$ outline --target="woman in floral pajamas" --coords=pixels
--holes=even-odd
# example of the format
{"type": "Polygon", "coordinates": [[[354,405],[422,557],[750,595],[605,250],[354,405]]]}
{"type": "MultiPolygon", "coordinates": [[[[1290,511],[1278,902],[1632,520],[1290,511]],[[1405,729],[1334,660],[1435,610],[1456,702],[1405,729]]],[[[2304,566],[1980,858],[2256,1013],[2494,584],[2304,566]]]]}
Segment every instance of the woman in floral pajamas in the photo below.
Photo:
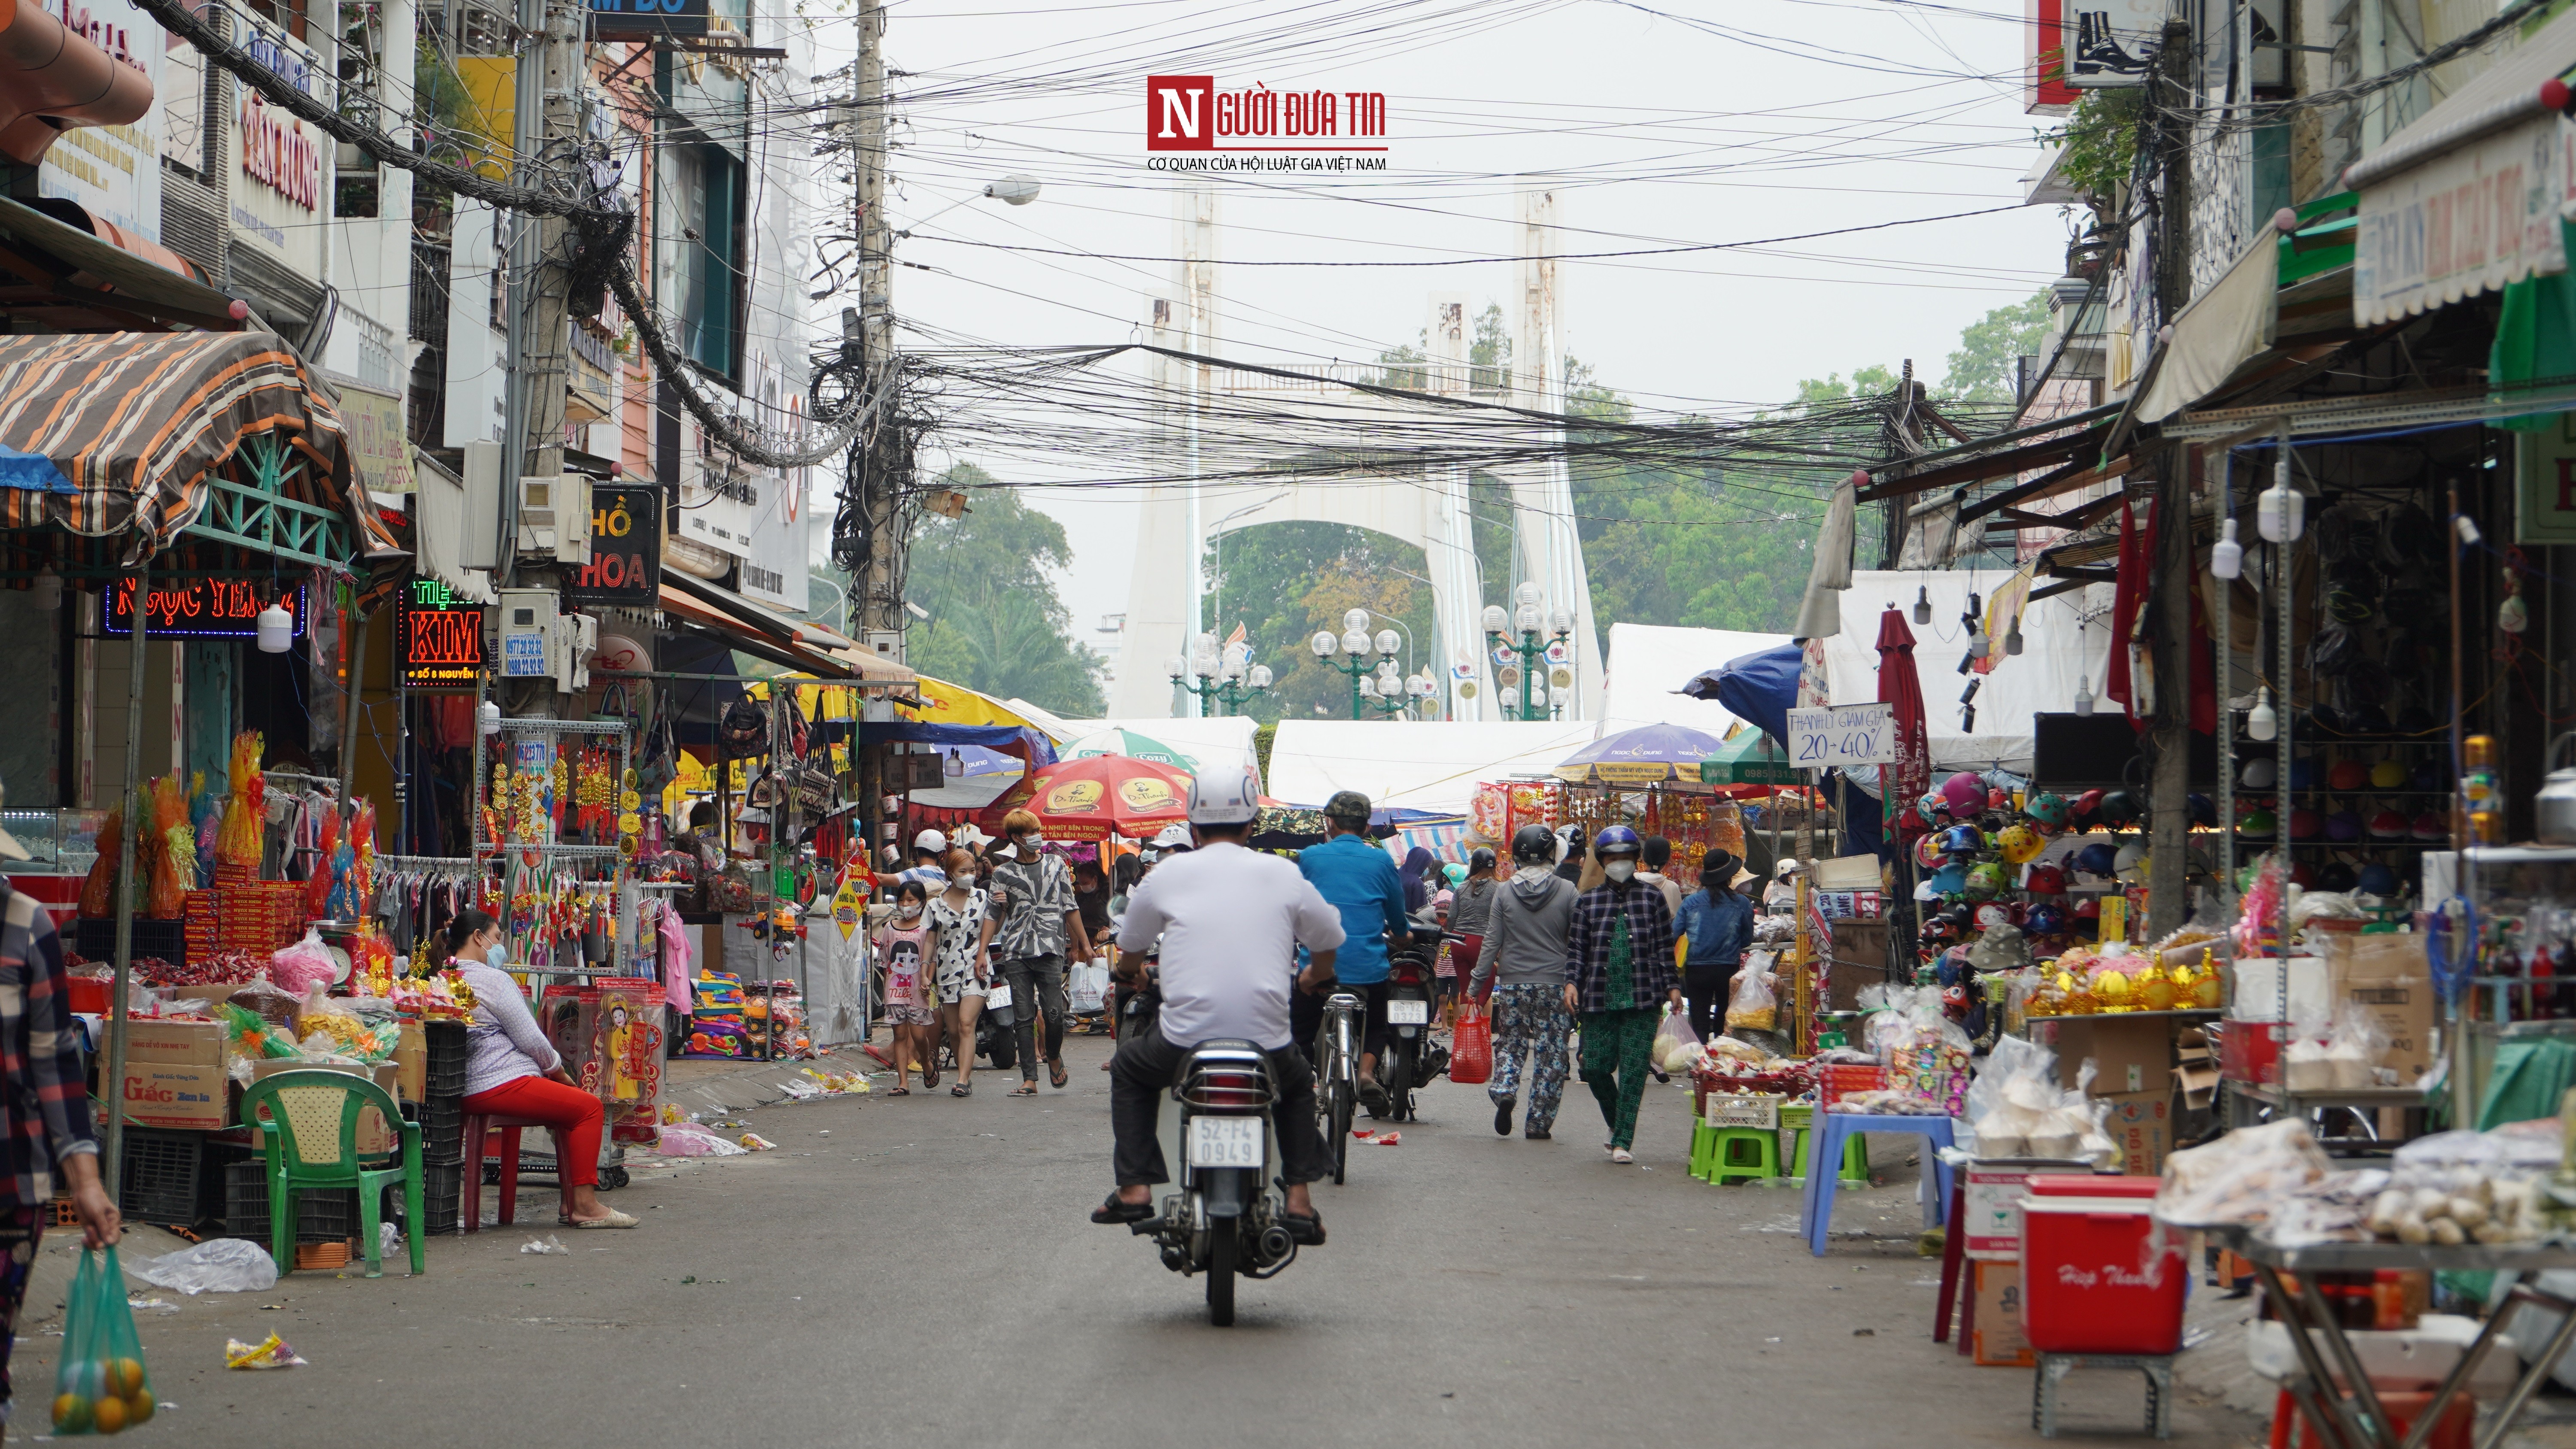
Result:
{"type": "Polygon", "coordinates": [[[1495,1104],[1497,1134],[1509,1136],[1527,1057],[1529,1103],[1523,1130],[1529,1140],[1549,1140],[1567,1073],[1567,1044],[1573,1017],[1563,998],[1569,979],[1569,934],[1577,888],[1553,873],[1555,838],[1543,825],[1524,826],[1512,843],[1517,872],[1504,889],[1491,893],[1492,904],[1468,991],[1485,1000],[1489,982],[1495,1062],[1488,1092],[1495,1104]]]}
{"type": "Polygon", "coordinates": [[[971,1075],[975,1054],[976,1026],[988,989],[990,970],[981,937],[989,897],[977,885],[979,863],[970,851],[956,847],[946,856],[947,888],[929,901],[926,912],[934,947],[937,1009],[958,1069],[951,1096],[961,1098],[971,1095],[971,1075]]]}

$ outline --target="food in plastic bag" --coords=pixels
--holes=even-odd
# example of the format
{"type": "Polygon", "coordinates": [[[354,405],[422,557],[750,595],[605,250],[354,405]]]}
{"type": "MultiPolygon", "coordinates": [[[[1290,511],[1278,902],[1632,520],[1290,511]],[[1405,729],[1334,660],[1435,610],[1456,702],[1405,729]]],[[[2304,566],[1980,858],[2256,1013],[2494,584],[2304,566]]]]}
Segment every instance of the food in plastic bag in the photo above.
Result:
{"type": "Polygon", "coordinates": [[[1689,1063],[1682,1053],[1698,1047],[1697,1038],[1691,1030],[1687,1016],[1680,1012],[1669,1012],[1658,1027],[1650,1049],[1651,1057],[1656,1068],[1669,1074],[1688,1070],[1689,1063]]]}
{"type": "Polygon", "coordinates": [[[273,1333],[257,1344],[248,1344],[236,1339],[228,1339],[225,1353],[227,1369],[252,1370],[267,1370],[309,1365],[277,1334],[273,1333]]]}
{"type": "Polygon", "coordinates": [[[278,1278],[277,1264],[263,1245],[243,1238],[215,1238],[142,1263],[134,1273],[145,1282],[193,1295],[203,1292],[254,1292],[273,1287],[278,1278]]]}
{"type": "Polygon", "coordinates": [[[1770,973],[1750,968],[1738,970],[1732,994],[1725,1013],[1724,1024],[1728,1031],[1743,1030],[1776,1030],[1777,1004],[1772,989],[1770,973]]]}
{"type": "Polygon", "coordinates": [[[2231,1131],[2211,1144],[2177,1151],[2168,1158],[2155,1208],[2156,1218],[2178,1226],[2195,1227],[2265,1223],[2276,1206],[2295,1192],[2325,1178],[2332,1169],[2305,1119],[2297,1118],[2231,1131]]]}
{"type": "Polygon", "coordinates": [[[657,1150],[666,1155],[696,1157],[716,1157],[747,1154],[751,1150],[734,1141],[693,1123],[665,1124],[660,1130],[657,1150]]]}
{"type": "Polygon", "coordinates": [[[2346,1001],[2338,1010],[2326,1053],[2335,1090],[2350,1090],[2375,1086],[2377,1066],[2389,1046],[2386,1032],[2374,1014],[2358,1002],[2346,1001]]]}
{"type": "Polygon", "coordinates": [[[157,1407],[113,1246],[95,1252],[84,1250],[67,1299],[64,1337],[57,1369],[52,1414],[54,1435],[112,1434],[151,1420],[157,1407]]]}
{"type": "Polygon", "coordinates": [[[278,951],[271,959],[270,978],[281,989],[297,997],[304,997],[317,989],[326,989],[339,978],[339,966],[317,931],[309,928],[303,939],[278,951]]]}

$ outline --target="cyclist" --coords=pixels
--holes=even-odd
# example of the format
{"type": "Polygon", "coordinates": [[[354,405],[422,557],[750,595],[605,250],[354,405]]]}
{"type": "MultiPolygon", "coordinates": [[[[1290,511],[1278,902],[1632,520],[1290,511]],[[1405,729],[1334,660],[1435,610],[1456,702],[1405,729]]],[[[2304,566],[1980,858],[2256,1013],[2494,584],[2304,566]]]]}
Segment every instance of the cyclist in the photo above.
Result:
{"type": "MultiPolygon", "coordinates": [[[[1361,1098],[1374,1111],[1383,1112],[1390,1105],[1384,1087],[1376,1080],[1376,1062],[1387,1036],[1386,1012],[1390,938],[1401,942],[1413,931],[1397,869],[1387,852],[1366,837],[1372,806],[1366,795],[1346,789],[1329,798],[1323,811],[1331,838],[1299,853],[1298,864],[1306,879],[1339,911],[1345,938],[1335,971],[1342,989],[1362,999],[1366,1012],[1359,1072],[1361,1098]]],[[[1299,1043],[1311,1043],[1321,1020],[1321,997],[1300,1001],[1294,1029],[1299,1043]]]]}
{"type": "Polygon", "coordinates": [[[1138,1223],[1153,1216],[1152,1187],[1169,1177],[1156,1132],[1157,1101],[1189,1047],[1220,1038],[1248,1040],[1266,1051],[1277,1092],[1273,1113],[1286,1196],[1283,1224],[1299,1243],[1321,1244],[1324,1234],[1307,1186],[1330,1169],[1317,1121],[1313,1073],[1290,1037],[1292,991],[1318,996],[1331,985],[1343,930],[1339,915],[1293,867],[1243,846],[1260,809],[1258,783],[1247,769],[1239,774],[1203,773],[1193,778],[1187,806],[1197,848],[1167,859],[1136,888],[1120,931],[1116,972],[1122,980],[1137,981],[1159,936],[1160,1015],[1121,1041],[1111,1067],[1117,1189],[1091,1216],[1096,1224],[1138,1223]],[[1295,970],[1294,953],[1302,945],[1312,958],[1302,973],[1295,970]]]}

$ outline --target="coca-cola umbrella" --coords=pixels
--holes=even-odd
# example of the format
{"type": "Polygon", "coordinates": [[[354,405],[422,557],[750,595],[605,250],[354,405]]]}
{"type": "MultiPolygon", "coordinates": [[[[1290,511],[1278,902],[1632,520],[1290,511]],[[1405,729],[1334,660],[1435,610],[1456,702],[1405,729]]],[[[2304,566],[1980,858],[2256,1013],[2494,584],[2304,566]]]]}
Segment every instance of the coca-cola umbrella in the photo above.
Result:
{"type": "Polygon", "coordinates": [[[1891,607],[1883,611],[1876,647],[1880,655],[1877,700],[1891,705],[1896,762],[1884,768],[1882,798],[1891,818],[1901,813],[1929,788],[1930,764],[1924,702],[1914,656],[1915,640],[1901,610],[1891,607]]]}
{"type": "Polygon", "coordinates": [[[987,805],[979,821],[984,829],[1000,832],[1004,818],[1012,809],[1026,809],[1037,815],[1050,839],[1072,842],[1097,842],[1114,835],[1146,839],[1170,824],[1185,823],[1190,775],[1168,766],[1125,756],[1109,755],[1062,761],[1032,773],[987,805]]]}

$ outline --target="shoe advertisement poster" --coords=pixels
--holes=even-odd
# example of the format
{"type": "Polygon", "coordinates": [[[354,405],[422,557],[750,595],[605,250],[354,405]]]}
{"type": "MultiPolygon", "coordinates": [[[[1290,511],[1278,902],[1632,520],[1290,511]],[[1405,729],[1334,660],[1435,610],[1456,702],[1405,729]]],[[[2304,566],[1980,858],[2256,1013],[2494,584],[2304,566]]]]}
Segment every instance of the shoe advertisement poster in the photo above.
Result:
{"type": "Polygon", "coordinates": [[[2067,83],[2076,88],[2111,88],[2142,85],[2156,61],[2169,9],[2164,0],[2068,0],[2067,83]]]}

